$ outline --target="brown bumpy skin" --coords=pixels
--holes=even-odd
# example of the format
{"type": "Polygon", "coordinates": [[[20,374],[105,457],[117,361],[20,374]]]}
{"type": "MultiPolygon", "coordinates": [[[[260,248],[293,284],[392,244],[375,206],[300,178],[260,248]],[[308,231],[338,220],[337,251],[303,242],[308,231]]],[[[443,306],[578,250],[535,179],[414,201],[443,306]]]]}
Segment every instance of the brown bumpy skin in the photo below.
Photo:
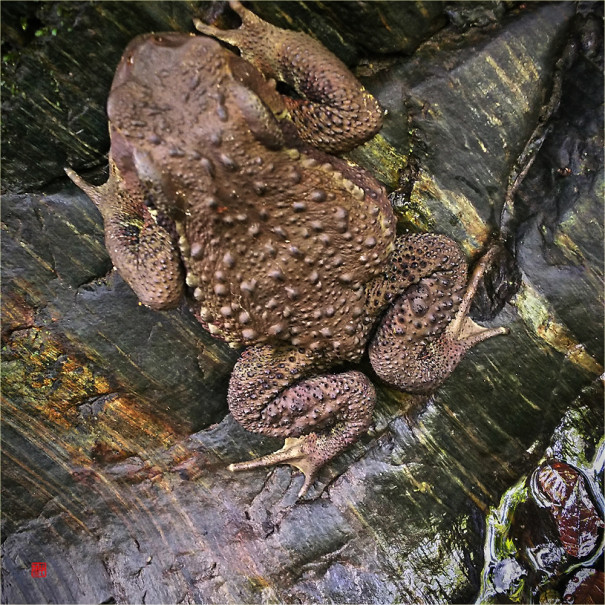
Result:
{"type": "Polygon", "coordinates": [[[383,115],[377,103],[338,59],[306,35],[273,27],[234,2],[230,4],[243,20],[240,29],[224,31],[197,22],[198,30],[240,47],[241,58],[206,36],[171,33],[140,35],[129,44],[116,71],[108,101],[111,140],[109,181],[101,187],[90,186],[70,170],[67,175],[90,196],[104,217],[107,247],[116,268],[145,304],[157,309],[176,304],[185,293],[197,318],[214,335],[234,346],[247,346],[234,369],[227,397],[232,414],[247,430],[287,438],[283,449],[262,459],[231,465],[233,471],[280,463],[291,463],[306,474],[301,496],[309,487],[321,466],[353,443],[370,426],[375,390],[361,372],[328,373],[336,365],[360,361],[375,323],[391,301],[395,309],[386,315],[371,351],[378,374],[404,388],[421,390],[435,386],[452,370],[469,344],[487,336],[465,316],[481,272],[476,272],[465,294],[466,265],[456,244],[441,236],[412,236],[395,242],[395,219],[384,188],[366,171],[326,152],[346,150],[366,140],[380,128],[383,115]],[[280,94],[268,77],[286,81],[301,97],[295,99],[280,94]]]}

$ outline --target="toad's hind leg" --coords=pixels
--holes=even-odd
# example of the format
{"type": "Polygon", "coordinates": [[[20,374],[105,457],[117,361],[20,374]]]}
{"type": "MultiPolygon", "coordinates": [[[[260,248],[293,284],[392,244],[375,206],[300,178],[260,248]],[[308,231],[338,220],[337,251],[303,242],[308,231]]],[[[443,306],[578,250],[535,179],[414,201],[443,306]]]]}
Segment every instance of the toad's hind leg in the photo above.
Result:
{"type": "Polygon", "coordinates": [[[236,1],[229,4],[243,21],[239,29],[222,30],[195,19],[195,26],[200,32],[239,47],[243,58],[254,65],[267,77],[285,82],[295,89],[299,97],[284,95],[283,100],[300,137],[315,147],[331,152],[345,151],[357,146],[375,134],[381,128],[383,117],[382,111],[377,102],[339,59],[311,37],[303,33],[282,29],[264,21],[236,1]]]}
{"type": "Polygon", "coordinates": [[[257,346],[245,350],[235,367],[230,382],[228,398],[230,409],[235,419],[247,430],[275,437],[287,437],[282,450],[255,460],[229,465],[230,470],[237,471],[288,463],[305,473],[305,481],[297,497],[305,494],[322,466],[354,443],[369,427],[376,398],[374,388],[366,376],[356,370],[333,375],[322,375],[306,378],[310,373],[322,369],[300,349],[289,347],[277,349],[270,346],[257,346]]]}
{"type": "MultiPolygon", "coordinates": [[[[420,280],[406,289],[395,301],[382,320],[369,349],[371,363],[378,375],[388,383],[408,392],[427,392],[439,386],[453,371],[467,352],[477,343],[497,335],[509,333],[506,327],[486,328],[474,322],[468,315],[469,310],[482,276],[491,261],[495,249],[490,250],[478,263],[466,285],[466,263],[461,252],[454,242],[443,236],[433,235],[430,247],[449,248],[447,254],[435,255],[435,262],[420,280]]],[[[397,242],[398,248],[405,248],[416,243],[411,239],[397,242]]]]}

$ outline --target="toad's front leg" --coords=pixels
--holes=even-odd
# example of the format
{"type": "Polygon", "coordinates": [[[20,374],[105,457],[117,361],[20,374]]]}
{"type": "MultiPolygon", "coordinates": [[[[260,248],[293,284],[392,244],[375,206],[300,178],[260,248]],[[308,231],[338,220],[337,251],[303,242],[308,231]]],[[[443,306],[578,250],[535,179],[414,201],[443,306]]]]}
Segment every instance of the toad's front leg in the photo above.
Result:
{"type": "MultiPolygon", "coordinates": [[[[110,158],[110,177],[104,185],[97,187],[89,184],[69,168],[64,169],[70,179],[89,196],[99,210],[104,220],[106,246],[113,264],[123,278],[135,292],[142,303],[154,309],[168,308],[176,305],[182,296],[184,279],[178,251],[171,234],[158,224],[148,207],[153,204],[155,198],[164,195],[159,186],[151,180],[145,182],[138,176],[132,156],[125,152],[110,158]]],[[[119,133],[113,132],[112,137],[112,149],[128,149],[119,133]]]]}
{"type": "Polygon", "coordinates": [[[321,362],[307,355],[303,349],[291,347],[274,348],[266,345],[246,349],[235,366],[230,382],[228,398],[230,409],[235,419],[247,430],[275,437],[287,437],[283,449],[259,459],[230,465],[230,470],[238,471],[287,463],[304,472],[305,481],[297,497],[303,496],[313,482],[320,468],[355,442],[369,427],[376,398],[374,387],[362,372],[350,371],[332,375],[327,374],[305,378],[311,373],[321,369],[321,362]]]}

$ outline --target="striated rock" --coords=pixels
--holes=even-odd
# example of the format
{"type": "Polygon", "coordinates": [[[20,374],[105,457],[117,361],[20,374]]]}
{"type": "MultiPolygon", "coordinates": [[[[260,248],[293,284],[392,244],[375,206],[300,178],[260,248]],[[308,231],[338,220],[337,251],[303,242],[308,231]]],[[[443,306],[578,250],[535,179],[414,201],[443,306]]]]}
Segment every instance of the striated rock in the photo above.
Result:
{"type": "Polygon", "coordinates": [[[425,40],[447,23],[447,12],[443,1],[425,1],[394,4],[387,1],[373,4],[359,1],[343,3],[320,4],[315,2],[298,2],[292,5],[282,3],[250,2],[250,8],[260,16],[280,27],[303,31],[315,37],[348,64],[356,65],[363,57],[394,53],[410,54],[425,40]]]}
{"type": "Polygon", "coordinates": [[[400,61],[387,72],[381,72],[372,79],[378,99],[390,114],[381,134],[401,155],[408,155],[418,171],[407,203],[423,216],[419,223],[425,229],[439,227],[471,251],[481,246],[498,225],[507,190],[509,176],[537,124],[542,107],[550,97],[556,61],[562,50],[574,11],[570,3],[545,4],[534,10],[520,10],[510,14],[502,22],[460,33],[451,29],[442,30],[419,48],[411,60],[400,61]],[[388,73],[388,83],[382,78],[388,73]]]}

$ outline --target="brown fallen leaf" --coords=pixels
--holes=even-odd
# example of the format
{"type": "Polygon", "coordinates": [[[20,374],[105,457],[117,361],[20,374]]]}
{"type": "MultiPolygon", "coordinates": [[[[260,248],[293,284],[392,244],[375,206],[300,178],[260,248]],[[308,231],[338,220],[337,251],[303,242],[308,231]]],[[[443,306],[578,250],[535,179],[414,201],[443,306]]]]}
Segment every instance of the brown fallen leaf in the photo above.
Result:
{"type": "Polygon", "coordinates": [[[565,590],[563,597],[563,602],[572,604],[597,605],[604,603],[604,586],[605,574],[598,570],[585,568],[578,571],[570,580],[565,590]]]}
{"type": "Polygon", "coordinates": [[[578,471],[569,465],[560,461],[553,461],[542,466],[538,472],[538,483],[543,493],[551,504],[550,511],[556,523],[560,539],[565,552],[574,557],[583,558],[590,554],[596,546],[599,536],[599,529],[604,526],[603,521],[595,508],[582,476],[578,471]]]}

